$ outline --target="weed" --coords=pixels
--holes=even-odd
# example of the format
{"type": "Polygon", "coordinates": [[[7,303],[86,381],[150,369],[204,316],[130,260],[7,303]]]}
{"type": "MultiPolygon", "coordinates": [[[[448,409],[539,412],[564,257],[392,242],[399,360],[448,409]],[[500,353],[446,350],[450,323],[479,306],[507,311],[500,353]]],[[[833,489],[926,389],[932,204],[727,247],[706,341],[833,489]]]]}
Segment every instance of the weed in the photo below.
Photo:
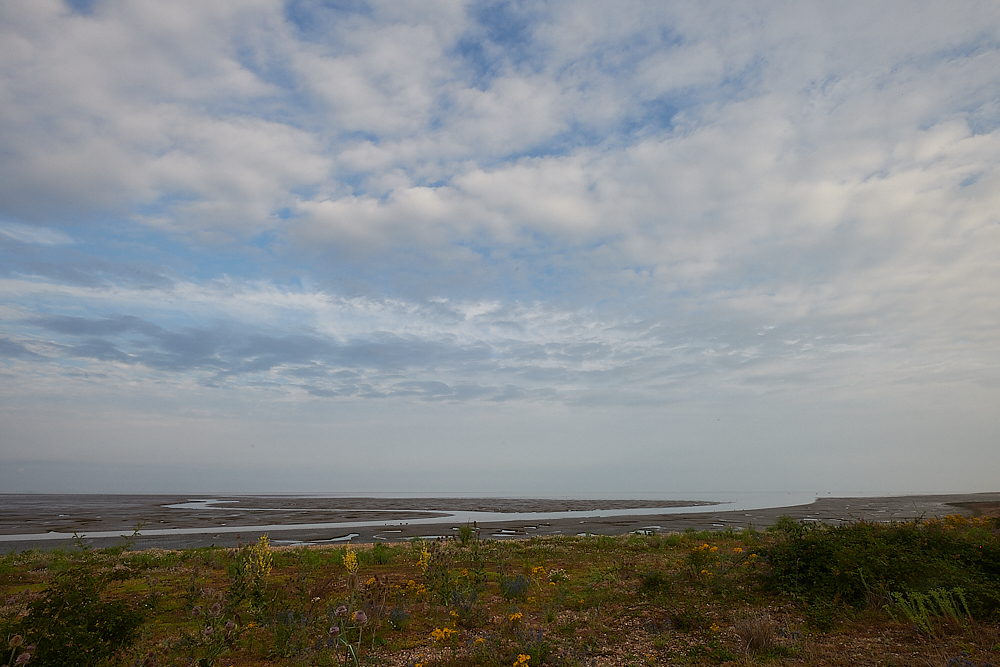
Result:
{"type": "Polygon", "coordinates": [[[530,586],[530,582],[524,575],[519,574],[511,576],[501,576],[499,586],[501,594],[505,600],[511,601],[524,599],[530,586]]]}
{"type": "Polygon", "coordinates": [[[747,655],[754,656],[765,652],[773,648],[776,644],[775,623],[768,613],[751,613],[737,619],[733,627],[734,632],[740,640],[744,651],[747,655]]]}

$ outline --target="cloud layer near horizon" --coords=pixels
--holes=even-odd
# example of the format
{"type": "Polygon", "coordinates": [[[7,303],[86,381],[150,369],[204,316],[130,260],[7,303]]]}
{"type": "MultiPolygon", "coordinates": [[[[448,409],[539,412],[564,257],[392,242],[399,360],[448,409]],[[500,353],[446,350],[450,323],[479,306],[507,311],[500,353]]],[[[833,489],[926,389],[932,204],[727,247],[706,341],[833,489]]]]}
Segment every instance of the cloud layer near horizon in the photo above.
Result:
{"type": "MultiPolygon", "coordinates": [[[[905,413],[947,396],[986,406],[998,391],[1000,304],[1000,21],[991,3],[843,6],[805,3],[707,6],[693,3],[296,2],[61,2],[43,0],[0,5],[0,390],[9,406],[46,406],[129,385],[152,404],[197,390],[290,406],[378,400],[387,412],[416,404],[529,405],[695,411],[707,401],[784,400],[792,412],[853,403],[905,413]]],[[[972,431],[996,435],[996,417],[974,411],[972,431]]],[[[10,439],[5,457],[30,461],[31,446],[10,439]]]]}

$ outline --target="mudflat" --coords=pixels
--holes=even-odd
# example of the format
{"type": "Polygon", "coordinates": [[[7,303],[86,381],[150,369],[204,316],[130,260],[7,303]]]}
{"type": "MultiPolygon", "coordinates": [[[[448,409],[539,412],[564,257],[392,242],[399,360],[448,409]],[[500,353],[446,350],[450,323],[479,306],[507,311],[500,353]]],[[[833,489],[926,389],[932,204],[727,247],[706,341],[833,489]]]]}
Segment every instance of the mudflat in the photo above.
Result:
{"type": "Polygon", "coordinates": [[[857,521],[902,521],[955,514],[988,515],[1000,510],[1000,493],[875,497],[821,498],[807,504],[748,510],[719,510],[709,501],[486,498],[427,498],[259,496],[214,496],[210,501],[177,495],[0,495],[0,551],[70,547],[74,532],[95,547],[114,546],[142,523],[140,534],[134,538],[133,548],[188,548],[244,544],[267,532],[275,544],[394,541],[420,537],[451,536],[458,528],[457,512],[490,513],[490,520],[477,523],[482,537],[523,538],[537,535],[620,534],[642,530],[660,532],[753,527],[764,528],[784,515],[800,520],[834,523],[857,521]],[[590,512],[593,516],[558,516],[564,512],[590,512]],[[315,524],[350,524],[344,527],[315,524]],[[524,513],[536,514],[526,520],[524,513]]]}

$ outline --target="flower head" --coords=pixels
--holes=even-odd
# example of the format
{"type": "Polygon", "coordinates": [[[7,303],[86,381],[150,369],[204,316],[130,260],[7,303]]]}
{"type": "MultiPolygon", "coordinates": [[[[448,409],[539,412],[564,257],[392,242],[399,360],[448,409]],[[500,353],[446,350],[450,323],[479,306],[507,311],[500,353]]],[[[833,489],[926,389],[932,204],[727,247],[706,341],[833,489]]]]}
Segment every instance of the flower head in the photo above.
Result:
{"type": "Polygon", "coordinates": [[[19,654],[16,659],[14,663],[16,665],[22,665],[28,663],[31,657],[31,654],[27,652],[22,652],[24,653],[19,654]]]}
{"type": "Polygon", "coordinates": [[[367,616],[364,611],[359,610],[354,613],[353,618],[354,621],[359,624],[365,624],[368,620],[367,616]]]}
{"type": "Polygon", "coordinates": [[[335,637],[339,636],[340,632],[340,627],[338,626],[331,626],[329,629],[329,634],[335,637]]]}
{"type": "Polygon", "coordinates": [[[341,605],[336,608],[335,613],[336,616],[346,616],[348,612],[348,608],[344,605],[341,605]]]}

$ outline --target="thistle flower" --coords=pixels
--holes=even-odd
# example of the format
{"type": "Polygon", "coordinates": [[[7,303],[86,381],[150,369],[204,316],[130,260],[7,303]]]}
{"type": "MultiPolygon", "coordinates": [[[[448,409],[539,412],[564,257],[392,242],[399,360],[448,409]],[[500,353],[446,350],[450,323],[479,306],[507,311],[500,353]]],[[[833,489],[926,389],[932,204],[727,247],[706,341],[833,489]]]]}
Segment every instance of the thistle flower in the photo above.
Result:
{"type": "Polygon", "coordinates": [[[9,646],[13,648],[20,647],[23,643],[23,638],[19,635],[14,635],[9,641],[9,646]]]}
{"type": "Polygon", "coordinates": [[[22,665],[28,663],[31,657],[31,653],[24,652],[19,654],[16,659],[14,663],[16,665],[22,665]]]}
{"type": "Polygon", "coordinates": [[[337,637],[338,637],[341,631],[339,626],[331,626],[329,629],[329,634],[336,638],[337,637]]]}
{"type": "Polygon", "coordinates": [[[207,626],[204,630],[205,637],[206,636],[212,636],[214,633],[214,628],[211,626],[207,626]]]}
{"type": "Polygon", "coordinates": [[[357,623],[362,625],[368,622],[368,618],[364,611],[359,610],[355,612],[353,616],[353,620],[357,623]]]}

